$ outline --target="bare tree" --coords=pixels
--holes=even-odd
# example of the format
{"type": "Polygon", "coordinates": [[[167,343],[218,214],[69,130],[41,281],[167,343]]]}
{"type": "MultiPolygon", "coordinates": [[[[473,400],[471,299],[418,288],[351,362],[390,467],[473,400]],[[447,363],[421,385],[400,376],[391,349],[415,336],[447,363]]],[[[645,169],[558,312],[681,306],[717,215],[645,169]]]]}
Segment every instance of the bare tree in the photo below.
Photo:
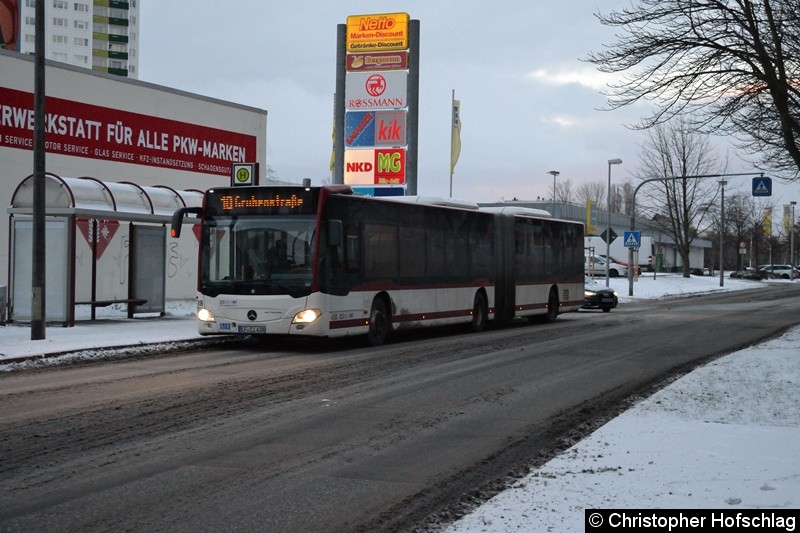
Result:
{"type": "Polygon", "coordinates": [[[715,173],[716,158],[710,150],[708,138],[695,133],[686,121],[678,119],[671,125],[660,124],[648,131],[647,140],[641,145],[639,177],[643,179],[655,177],[670,177],[681,178],[656,182],[649,190],[650,208],[653,220],[659,221],[665,233],[673,239],[681,258],[684,277],[690,277],[690,245],[708,213],[708,206],[714,203],[719,185],[715,180],[692,178],[696,176],[715,173]]]}
{"type": "Polygon", "coordinates": [[[612,184],[610,192],[610,208],[612,213],[622,213],[624,209],[623,185],[619,184],[612,184]]]}
{"type": "Polygon", "coordinates": [[[622,201],[621,212],[631,216],[633,207],[633,199],[635,188],[633,184],[630,179],[626,179],[623,183],[621,193],[622,197],[622,201]]]}
{"type": "Polygon", "coordinates": [[[605,205],[606,184],[601,181],[596,181],[594,182],[584,182],[579,185],[576,192],[576,200],[584,206],[588,200],[594,201],[599,205],[605,205]]]}
{"type": "MultiPolygon", "coordinates": [[[[742,261],[746,257],[739,253],[740,244],[745,243],[745,249],[753,254],[753,258],[758,265],[759,250],[765,250],[769,248],[768,240],[764,232],[764,218],[766,209],[772,209],[772,205],[759,198],[754,198],[751,194],[739,193],[726,198],[726,205],[724,234],[726,243],[730,243],[726,256],[730,262],[734,253],[736,257],[737,270],[741,270],[743,266],[742,261]]],[[[718,240],[718,225],[717,234],[712,237],[718,240]]]]}
{"type": "Polygon", "coordinates": [[[570,203],[572,200],[572,189],[573,185],[571,179],[565,179],[558,182],[556,188],[556,203],[570,203]]]}
{"type": "Polygon", "coordinates": [[[607,15],[595,14],[602,24],[618,29],[615,43],[587,57],[604,73],[625,73],[622,81],[609,87],[607,95],[612,110],[647,99],[657,104],[656,111],[636,127],[648,128],[679,115],[692,116],[697,132],[735,135],[742,145],[769,167],[789,173],[788,180],[800,180],[800,15],[800,0],[633,0],[630,6],[607,15]]]}

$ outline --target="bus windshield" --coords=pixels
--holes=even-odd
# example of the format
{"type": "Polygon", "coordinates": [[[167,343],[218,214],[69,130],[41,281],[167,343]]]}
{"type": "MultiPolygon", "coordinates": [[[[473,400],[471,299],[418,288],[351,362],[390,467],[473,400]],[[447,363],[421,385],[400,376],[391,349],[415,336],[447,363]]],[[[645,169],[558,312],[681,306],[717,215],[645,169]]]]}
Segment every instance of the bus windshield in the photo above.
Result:
{"type": "Polygon", "coordinates": [[[312,258],[315,221],[313,216],[280,216],[245,215],[241,216],[217,216],[206,220],[203,229],[200,264],[201,274],[201,292],[212,297],[220,294],[289,295],[296,297],[308,295],[312,288],[313,264],[312,258]]]}

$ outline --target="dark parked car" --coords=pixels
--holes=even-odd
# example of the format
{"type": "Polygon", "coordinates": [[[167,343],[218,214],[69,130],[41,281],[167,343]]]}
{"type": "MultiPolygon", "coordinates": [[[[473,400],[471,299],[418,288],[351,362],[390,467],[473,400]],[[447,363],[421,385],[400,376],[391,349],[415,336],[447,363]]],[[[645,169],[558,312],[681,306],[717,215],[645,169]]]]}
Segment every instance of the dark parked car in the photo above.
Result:
{"type": "Polygon", "coordinates": [[[733,278],[743,279],[758,280],[762,279],[762,274],[756,271],[755,269],[748,267],[743,270],[731,272],[730,277],[733,278]]]}
{"type": "Polygon", "coordinates": [[[616,292],[609,288],[605,287],[586,275],[585,278],[584,301],[582,308],[587,309],[600,309],[604,312],[608,312],[618,305],[618,298],[616,292]]]}

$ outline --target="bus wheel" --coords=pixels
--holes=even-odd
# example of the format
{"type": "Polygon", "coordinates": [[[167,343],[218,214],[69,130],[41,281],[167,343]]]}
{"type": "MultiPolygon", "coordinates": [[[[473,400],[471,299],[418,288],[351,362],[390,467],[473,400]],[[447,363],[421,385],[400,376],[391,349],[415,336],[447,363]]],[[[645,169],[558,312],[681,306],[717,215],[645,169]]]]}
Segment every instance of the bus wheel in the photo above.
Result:
{"type": "Polygon", "coordinates": [[[486,327],[488,315],[488,308],[486,298],[482,291],[478,291],[475,295],[473,304],[472,319],[470,326],[470,331],[477,333],[483,331],[486,327]]]}
{"type": "Polygon", "coordinates": [[[548,307],[546,315],[544,317],[544,321],[548,323],[554,322],[558,316],[559,306],[559,302],[557,293],[555,289],[551,289],[548,300],[548,307]]]}
{"type": "Polygon", "coordinates": [[[375,298],[372,304],[369,322],[369,330],[367,334],[370,346],[379,346],[385,343],[388,337],[390,326],[390,320],[385,303],[381,298],[375,298]]]}

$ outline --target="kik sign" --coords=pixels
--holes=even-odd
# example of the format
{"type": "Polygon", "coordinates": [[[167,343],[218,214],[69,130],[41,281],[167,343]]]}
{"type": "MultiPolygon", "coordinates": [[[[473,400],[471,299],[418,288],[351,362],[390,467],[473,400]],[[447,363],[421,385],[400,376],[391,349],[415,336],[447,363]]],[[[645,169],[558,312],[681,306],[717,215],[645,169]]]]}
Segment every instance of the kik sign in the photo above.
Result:
{"type": "Polygon", "coordinates": [[[387,148],[385,149],[353,149],[345,151],[344,164],[344,183],[350,185],[400,185],[405,183],[405,176],[406,152],[404,148],[387,148]]]}
{"type": "Polygon", "coordinates": [[[345,122],[345,146],[350,147],[391,146],[402,146],[406,144],[406,111],[401,109],[396,111],[355,111],[346,113],[345,122]]]}

